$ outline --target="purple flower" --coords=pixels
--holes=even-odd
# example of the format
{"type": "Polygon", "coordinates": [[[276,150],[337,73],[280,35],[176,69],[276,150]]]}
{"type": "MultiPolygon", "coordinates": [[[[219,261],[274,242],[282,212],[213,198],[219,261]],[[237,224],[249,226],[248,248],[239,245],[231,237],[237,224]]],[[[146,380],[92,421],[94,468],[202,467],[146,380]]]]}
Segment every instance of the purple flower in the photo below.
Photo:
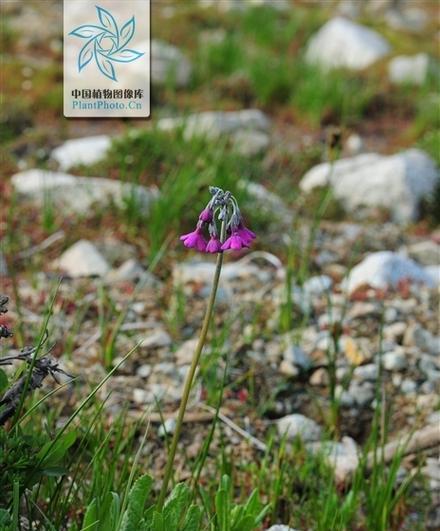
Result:
{"type": "Polygon", "coordinates": [[[210,207],[206,207],[200,214],[198,219],[206,223],[210,223],[213,219],[213,211],[210,207]]]}
{"type": "Polygon", "coordinates": [[[248,246],[256,237],[256,235],[249,229],[245,227],[243,223],[240,223],[237,230],[236,229],[236,233],[248,246]]]}
{"type": "Polygon", "coordinates": [[[207,243],[201,231],[201,227],[197,227],[195,231],[181,236],[180,239],[183,243],[185,247],[190,248],[194,248],[201,252],[205,252],[207,243]]]}
{"type": "Polygon", "coordinates": [[[243,248],[244,247],[249,247],[248,243],[250,243],[246,240],[243,240],[240,236],[237,231],[234,231],[231,235],[223,244],[221,248],[222,250],[226,250],[230,249],[235,250],[239,250],[243,248]]]}
{"type": "Polygon", "coordinates": [[[206,252],[209,253],[216,253],[221,252],[222,248],[222,245],[219,239],[215,236],[211,236],[211,238],[206,247],[206,252]]]}

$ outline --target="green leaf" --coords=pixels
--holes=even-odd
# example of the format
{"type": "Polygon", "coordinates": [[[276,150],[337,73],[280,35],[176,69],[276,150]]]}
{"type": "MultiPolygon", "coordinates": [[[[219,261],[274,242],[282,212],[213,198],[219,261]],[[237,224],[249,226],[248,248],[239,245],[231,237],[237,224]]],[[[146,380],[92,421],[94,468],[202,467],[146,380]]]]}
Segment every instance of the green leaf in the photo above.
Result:
{"type": "Polygon", "coordinates": [[[247,515],[237,522],[237,524],[233,526],[233,531],[251,531],[257,527],[257,525],[255,521],[255,518],[251,515],[247,515]]]}
{"type": "Polygon", "coordinates": [[[181,483],[176,485],[166,501],[163,510],[164,524],[167,530],[172,531],[177,530],[184,510],[189,501],[189,491],[186,485],[181,483]]]}
{"type": "Polygon", "coordinates": [[[82,526],[81,531],[94,531],[99,529],[98,525],[99,523],[98,515],[97,510],[97,501],[95,497],[88,506],[84,517],[82,526]]]}
{"type": "Polygon", "coordinates": [[[201,509],[195,505],[191,505],[187,512],[183,526],[182,531],[198,531],[200,528],[202,513],[201,509]]]}
{"type": "Polygon", "coordinates": [[[73,445],[76,439],[77,435],[74,430],[58,438],[54,444],[53,441],[50,441],[44,445],[37,455],[37,459],[41,459],[41,467],[44,468],[51,467],[57,465],[62,459],[66,453],[69,448],[73,445]],[[49,452],[49,448],[51,448],[49,452]]]}
{"type": "Polygon", "coordinates": [[[164,521],[162,513],[155,511],[153,514],[152,528],[151,526],[152,531],[171,531],[173,530],[168,530],[165,528],[164,521]]]}
{"type": "Polygon", "coordinates": [[[0,369],[0,392],[3,392],[8,386],[8,378],[4,370],[2,369],[0,369]]]}
{"type": "Polygon", "coordinates": [[[141,521],[144,514],[146,501],[150,492],[153,482],[152,476],[147,475],[143,475],[135,481],[128,495],[128,506],[123,516],[121,526],[119,531],[139,531],[141,521]]]}
{"type": "Polygon", "coordinates": [[[117,524],[119,519],[121,506],[120,505],[120,499],[118,494],[114,492],[111,492],[107,494],[111,499],[107,513],[102,528],[106,531],[117,531],[117,524]]]}

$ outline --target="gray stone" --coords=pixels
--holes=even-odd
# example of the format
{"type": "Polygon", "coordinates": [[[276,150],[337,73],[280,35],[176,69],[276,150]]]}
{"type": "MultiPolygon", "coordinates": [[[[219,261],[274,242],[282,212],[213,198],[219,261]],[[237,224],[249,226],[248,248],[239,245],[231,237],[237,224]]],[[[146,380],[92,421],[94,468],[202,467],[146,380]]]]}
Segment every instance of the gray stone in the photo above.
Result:
{"type": "Polygon", "coordinates": [[[174,354],[176,360],[179,365],[191,363],[191,361],[198,343],[198,338],[194,338],[186,341],[180,345],[174,354]]]}
{"type": "Polygon", "coordinates": [[[261,111],[257,109],[245,109],[247,110],[225,112],[221,111],[209,111],[190,115],[186,117],[170,118],[163,118],[159,120],[157,125],[160,130],[169,131],[183,128],[184,132],[184,136],[187,140],[198,136],[216,139],[224,135],[233,135],[240,131],[253,131],[267,132],[270,126],[270,122],[266,115],[261,111]]]}
{"type": "Polygon", "coordinates": [[[432,193],[439,181],[439,175],[434,161],[425,153],[418,149],[411,149],[391,156],[386,156],[370,153],[336,161],[331,172],[329,163],[322,163],[314,167],[305,174],[300,183],[300,189],[307,193],[318,187],[330,185],[333,190],[335,198],[341,201],[348,211],[358,211],[359,207],[376,208],[384,208],[390,211],[395,222],[406,223],[417,218],[419,205],[422,198],[432,193]]]}
{"type": "Polygon", "coordinates": [[[385,353],[382,358],[383,365],[386,370],[391,371],[401,371],[407,367],[407,362],[405,354],[402,349],[398,350],[397,349],[394,351],[385,353]]]}
{"type": "Polygon", "coordinates": [[[292,363],[291,361],[284,359],[280,364],[279,370],[281,374],[283,374],[289,377],[294,377],[298,376],[300,372],[297,366],[292,363]]]}
{"type": "Polygon", "coordinates": [[[327,441],[323,442],[311,443],[307,444],[307,449],[313,452],[322,454],[333,468],[337,481],[344,481],[357,467],[359,463],[358,450],[356,443],[353,439],[347,436],[344,436],[341,442],[327,441]]]}
{"type": "Polygon", "coordinates": [[[151,42],[151,77],[153,85],[164,85],[170,81],[174,82],[178,87],[184,87],[188,85],[190,81],[192,72],[192,67],[190,62],[180,50],[174,46],[154,38],[151,42]]]}
{"type": "Polygon", "coordinates": [[[313,373],[309,381],[311,385],[316,386],[326,386],[329,384],[329,380],[328,371],[324,368],[320,368],[313,372],[313,373]]]}
{"type": "Polygon", "coordinates": [[[409,256],[420,263],[427,266],[438,266],[440,263],[440,245],[431,240],[425,240],[413,244],[408,246],[406,250],[409,256]]]}
{"type": "Polygon", "coordinates": [[[163,424],[161,424],[158,430],[158,436],[160,437],[164,437],[167,435],[172,435],[174,432],[176,428],[176,419],[174,418],[169,418],[165,420],[163,424]]]}
{"type": "Polygon", "coordinates": [[[87,240],[80,240],[73,245],[62,254],[60,258],[53,263],[55,267],[62,270],[69,276],[73,278],[79,277],[96,276],[102,277],[106,275],[110,268],[105,259],[91,242],[87,240]]]}
{"type": "Polygon", "coordinates": [[[375,381],[378,376],[378,368],[375,364],[371,363],[371,364],[362,365],[355,368],[353,373],[355,377],[363,381],[375,381]]]}
{"type": "Polygon", "coordinates": [[[288,526],[288,525],[277,524],[272,526],[266,531],[299,531],[295,529],[288,526]]]}
{"type": "Polygon", "coordinates": [[[408,327],[408,324],[404,322],[399,321],[383,327],[383,335],[384,339],[395,342],[399,343],[402,341],[406,331],[408,327]]]}
{"type": "Polygon", "coordinates": [[[417,384],[412,380],[407,378],[407,379],[402,380],[401,384],[400,385],[400,389],[403,394],[408,395],[414,394],[417,390],[417,384]]]}
{"type": "Polygon", "coordinates": [[[133,259],[129,259],[122,263],[120,267],[116,269],[109,272],[107,276],[107,280],[114,282],[127,281],[131,281],[136,280],[143,276],[145,272],[143,268],[137,260],[133,259]]]}
{"type": "Polygon", "coordinates": [[[290,440],[295,438],[298,436],[306,442],[315,441],[319,439],[321,435],[321,427],[313,420],[301,414],[291,414],[279,419],[276,421],[278,432],[281,436],[285,436],[290,440]]]}
{"type": "Polygon", "coordinates": [[[388,66],[388,72],[390,81],[397,84],[409,84],[422,85],[426,80],[429,69],[429,56],[425,53],[420,53],[413,56],[397,56],[391,60],[388,66]]]}
{"type": "Polygon", "coordinates": [[[74,166],[82,164],[87,165],[93,164],[101,160],[106,156],[111,144],[111,138],[107,135],[99,135],[68,140],[52,151],[51,156],[59,165],[61,170],[66,170],[74,166]]]}
{"type": "Polygon", "coordinates": [[[374,390],[374,385],[367,382],[362,383],[360,385],[354,382],[351,382],[348,392],[354,399],[357,405],[361,407],[364,407],[371,403],[374,398],[375,391],[374,390]]]}
{"type": "Polygon", "coordinates": [[[141,365],[136,371],[136,373],[139,377],[143,378],[147,378],[151,375],[152,371],[152,369],[151,365],[147,364],[143,364],[145,365],[141,365]]]}
{"type": "Polygon", "coordinates": [[[405,345],[411,346],[415,346],[421,350],[425,352],[429,353],[433,355],[440,355],[440,338],[437,336],[435,336],[418,324],[411,324],[407,329],[405,333],[403,341],[405,345]]]}
{"type": "Polygon", "coordinates": [[[236,132],[232,137],[233,148],[240,154],[246,156],[253,156],[265,152],[270,144],[270,138],[267,133],[259,131],[250,131],[242,130],[236,132]]]}
{"type": "Polygon", "coordinates": [[[310,41],[307,46],[306,58],[309,62],[318,64],[325,68],[346,68],[352,70],[361,70],[371,65],[389,53],[390,47],[386,40],[375,31],[344,18],[336,17],[326,23],[310,41]]]}
{"type": "Polygon", "coordinates": [[[343,283],[344,288],[350,293],[361,287],[368,286],[378,289],[396,288],[399,283],[403,280],[408,280],[415,283],[425,284],[432,288],[433,283],[431,278],[421,266],[411,259],[390,251],[380,251],[369,255],[361,262],[353,268],[343,283]]]}
{"type": "Polygon", "coordinates": [[[139,348],[146,349],[166,347],[170,346],[172,342],[170,335],[164,330],[158,329],[151,334],[146,337],[142,339],[142,343],[139,348]]]}
{"type": "Polygon", "coordinates": [[[388,24],[392,29],[415,32],[420,32],[425,28],[428,22],[428,15],[424,10],[416,7],[412,7],[404,10],[391,9],[386,12],[385,19],[388,24]]]}
{"type": "Polygon", "coordinates": [[[283,359],[298,367],[303,370],[309,369],[312,365],[312,360],[308,355],[300,346],[296,345],[289,344],[284,351],[283,355],[283,359]]]}
{"type": "Polygon", "coordinates": [[[105,205],[113,201],[117,206],[122,207],[128,198],[133,196],[140,208],[144,213],[148,211],[151,204],[158,195],[156,190],[111,179],[87,177],[78,177],[68,174],[37,169],[31,169],[14,175],[11,179],[12,184],[17,193],[30,199],[43,207],[48,202],[59,208],[63,209],[67,212],[72,212],[80,214],[86,214],[90,212],[94,204],[105,205]]]}

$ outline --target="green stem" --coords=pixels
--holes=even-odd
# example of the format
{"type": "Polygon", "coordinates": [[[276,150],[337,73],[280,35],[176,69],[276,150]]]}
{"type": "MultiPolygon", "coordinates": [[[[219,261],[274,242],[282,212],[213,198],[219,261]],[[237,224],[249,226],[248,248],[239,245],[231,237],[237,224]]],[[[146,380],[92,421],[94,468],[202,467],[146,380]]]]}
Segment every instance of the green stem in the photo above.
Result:
{"type": "MultiPolygon", "coordinates": [[[[186,378],[182,397],[176,422],[176,425],[168,456],[162,485],[156,508],[161,511],[166,497],[168,485],[172,475],[175,456],[185,413],[190,393],[199,361],[206,339],[214,307],[220,276],[223,259],[223,253],[219,252],[217,256],[216,267],[211,291],[198,343],[194,353],[189,371],[186,378]]],[[[225,224],[222,223],[220,240],[223,241],[225,232],[225,224]]]]}

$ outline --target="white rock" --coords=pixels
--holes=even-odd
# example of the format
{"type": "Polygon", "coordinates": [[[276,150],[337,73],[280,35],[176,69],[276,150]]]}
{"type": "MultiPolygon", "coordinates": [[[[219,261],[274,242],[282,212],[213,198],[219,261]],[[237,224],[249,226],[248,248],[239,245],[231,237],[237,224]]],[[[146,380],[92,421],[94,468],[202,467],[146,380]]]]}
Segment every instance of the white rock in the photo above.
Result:
{"type": "Polygon", "coordinates": [[[319,439],[321,435],[321,427],[313,420],[301,414],[291,414],[279,419],[276,421],[278,432],[281,436],[285,436],[289,439],[293,439],[298,436],[306,442],[315,441],[319,439]]]}
{"type": "Polygon", "coordinates": [[[359,155],[353,158],[341,159],[335,163],[332,171],[329,163],[322,163],[309,170],[300,182],[300,187],[304,192],[308,192],[315,188],[330,185],[333,189],[335,198],[341,201],[346,209],[350,211],[356,211],[361,206],[386,208],[390,211],[395,221],[402,222],[408,222],[416,219],[420,200],[425,196],[432,193],[439,180],[439,175],[434,161],[423,151],[416,149],[411,149],[392,156],[383,156],[372,153],[359,155]]]}
{"type": "Polygon", "coordinates": [[[310,278],[303,284],[302,288],[307,297],[311,298],[319,296],[331,290],[333,283],[332,279],[326,275],[318,275],[310,278]]]}
{"type": "Polygon", "coordinates": [[[246,190],[247,194],[257,203],[260,210],[265,213],[269,213],[273,216],[281,220],[290,221],[293,217],[292,212],[283,201],[281,197],[267,189],[264,185],[256,182],[241,180],[238,184],[239,187],[246,190]]]}
{"type": "Polygon", "coordinates": [[[310,41],[306,51],[306,59],[312,63],[316,63],[325,68],[347,68],[353,70],[361,70],[369,66],[390,52],[390,47],[386,40],[375,31],[341,17],[335,17],[326,23],[310,41]]]}
{"type": "Polygon", "coordinates": [[[309,369],[312,365],[312,360],[308,355],[300,346],[296,345],[289,344],[285,350],[283,354],[283,359],[289,362],[293,365],[302,369],[305,370],[309,369]]]}
{"type": "Polygon", "coordinates": [[[171,435],[174,433],[176,426],[176,419],[172,418],[169,418],[165,420],[163,424],[161,424],[158,430],[158,435],[159,437],[163,437],[166,435],[171,435]]]}
{"type": "Polygon", "coordinates": [[[428,266],[432,265],[437,266],[440,264],[440,245],[435,242],[431,240],[425,240],[413,244],[408,246],[406,249],[407,252],[410,257],[424,265],[428,266]]]}
{"type": "Polygon", "coordinates": [[[207,137],[211,139],[216,139],[223,135],[231,135],[235,134],[239,131],[256,131],[267,132],[270,126],[270,122],[266,115],[261,111],[257,109],[247,109],[247,110],[224,112],[220,111],[210,111],[193,114],[183,118],[163,118],[158,121],[157,127],[161,130],[168,131],[183,128],[184,132],[184,138],[188,140],[194,137],[207,137]]]}
{"type": "Polygon", "coordinates": [[[233,136],[233,148],[240,154],[246,156],[253,156],[266,151],[270,143],[270,138],[268,134],[260,131],[250,131],[242,130],[236,132],[233,136]]]}
{"type": "Polygon", "coordinates": [[[401,11],[394,9],[389,10],[385,15],[385,20],[391,28],[399,30],[418,32],[424,29],[429,20],[428,14],[422,9],[415,7],[401,11]]]}
{"type": "Polygon", "coordinates": [[[266,531],[298,531],[286,525],[278,524],[272,526],[266,531]]]}
{"type": "Polygon", "coordinates": [[[111,138],[107,135],[100,135],[68,140],[53,150],[51,154],[52,159],[58,162],[61,170],[66,170],[73,166],[81,164],[89,165],[98,162],[104,158],[111,144],[111,138]]]}
{"type": "Polygon", "coordinates": [[[363,381],[376,381],[378,374],[378,367],[373,363],[370,364],[362,365],[355,368],[353,373],[355,377],[363,381]]]}
{"type": "Polygon", "coordinates": [[[297,366],[293,364],[290,360],[284,359],[281,363],[279,369],[280,373],[285,375],[289,377],[294,377],[298,376],[300,371],[299,370],[297,366]]]}
{"type": "Polygon", "coordinates": [[[137,260],[133,259],[128,259],[118,268],[109,272],[107,279],[111,281],[128,281],[135,280],[142,276],[144,270],[137,260]]]}
{"type": "Polygon", "coordinates": [[[178,364],[181,365],[191,363],[191,361],[198,343],[198,338],[193,338],[195,339],[190,339],[181,344],[174,354],[175,357],[178,364]]]}
{"type": "Polygon", "coordinates": [[[59,259],[54,262],[55,266],[63,271],[71,277],[98,276],[102,276],[106,275],[110,268],[108,264],[104,258],[90,241],[84,240],[80,240],[64,252],[59,259]]]}
{"type": "Polygon", "coordinates": [[[164,330],[156,330],[151,334],[143,339],[140,347],[143,349],[157,348],[164,347],[171,345],[172,341],[170,335],[164,330]]]}
{"type": "Polygon", "coordinates": [[[308,444],[306,448],[314,453],[320,453],[324,455],[329,463],[334,468],[335,476],[337,481],[342,481],[346,479],[348,475],[352,473],[357,467],[359,463],[358,450],[356,443],[353,439],[345,435],[340,442],[328,441],[308,444]]]}
{"type": "Polygon", "coordinates": [[[382,358],[383,365],[386,370],[391,371],[399,371],[405,369],[407,366],[407,362],[406,357],[404,351],[400,350],[396,350],[394,351],[385,353],[382,358]]]}
{"type": "Polygon", "coordinates": [[[351,155],[357,155],[363,152],[364,150],[364,144],[363,140],[361,136],[357,134],[352,134],[347,138],[346,143],[346,147],[348,151],[349,151],[351,155]]]}
{"type": "Polygon", "coordinates": [[[360,3],[356,0],[340,0],[337,9],[339,15],[352,19],[355,19],[359,17],[360,13],[360,3]]]}
{"type": "Polygon", "coordinates": [[[400,389],[402,393],[406,395],[410,395],[416,392],[417,390],[417,384],[412,380],[408,379],[404,379],[401,383],[400,385],[400,389]]]}
{"type": "Polygon", "coordinates": [[[435,286],[440,286],[440,265],[436,265],[432,266],[428,266],[424,268],[425,271],[428,275],[435,286]]]}
{"type": "Polygon", "coordinates": [[[156,190],[111,179],[87,177],[77,177],[66,173],[46,171],[39,169],[32,169],[12,175],[11,181],[14,188],[18,193],[31,199],[40,205],[44,206],[45,202],[50,201],[56,206],[70,212],[82,214],[87,214],[94,204],[104,205],[113,202],[118,206],[123,206],[125,200],[133,194],[141,209],[146,212],[158,194],[156,190]]]}
{"type": "Polygon", "coordinates": [[[390,251],[381,251],[370,254],[361,262],[353,268],[343,283],[344,288],[350,293],[363,286],[368,286],[378,289],[395,288],[401,280],[409,280],[416,283],[423,283],[429,286],[433,285],[431,278],[421,266],[411,259],[390,251]]]}
{"type": "Polygon", "coordinates": [[[159,40],[153,39],[151,42],[151,75],[152,83],[156,85],[164,85],[169,81],[173,81],[179,87],[183,87],[187,86],[190,80],[192,71],[191,63],[179,49],[174,46],[159,40]]]}
{"type": "Polygon", "coordinates": [[[429,68],[429,56],[425,53],[420,53],[413,56],[397,56],[390,61],[388,68],[389,78],[391,82],[398,84],[403,84],[407,83],[410,84],[421,85],[425,82],[429,68]]]}
{"type": "Polygon", "coordinates": [[[152,371],[152,369],[151,365],[147,364],[144,364],[139,367],[136,372],[137,375],[142,378],[147,378],[151,375],[152,371]]]}

